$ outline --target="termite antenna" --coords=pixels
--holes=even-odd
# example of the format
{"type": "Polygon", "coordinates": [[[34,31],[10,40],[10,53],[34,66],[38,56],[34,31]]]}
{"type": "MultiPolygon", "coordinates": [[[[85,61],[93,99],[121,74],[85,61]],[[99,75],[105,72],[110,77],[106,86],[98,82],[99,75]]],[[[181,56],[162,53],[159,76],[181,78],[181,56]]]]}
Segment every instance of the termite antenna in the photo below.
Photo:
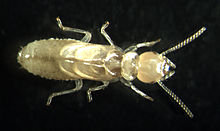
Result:
{"type": "Polygon", "coordinates": [[[207,28],[203,27],[201,29],[189,37],[183,41],[179,43],[175,46],[161,53],[163,55],[165,55],[169,53],[179,49],[191,42],[197,38],[202,34],[203,34],[203,33],[206,29],[207,28]]]}
{"type": "Polygon", "coordinates": [[[193,118],[194,115],[193,114],[190,110],[178,96],[177,97],[175,93],[174,93],[161,82],[163,81],[158,81],[157,83],[161,86],[163,90],[169,94],[180,106],[187,114],[190,118],[193,118]]]}

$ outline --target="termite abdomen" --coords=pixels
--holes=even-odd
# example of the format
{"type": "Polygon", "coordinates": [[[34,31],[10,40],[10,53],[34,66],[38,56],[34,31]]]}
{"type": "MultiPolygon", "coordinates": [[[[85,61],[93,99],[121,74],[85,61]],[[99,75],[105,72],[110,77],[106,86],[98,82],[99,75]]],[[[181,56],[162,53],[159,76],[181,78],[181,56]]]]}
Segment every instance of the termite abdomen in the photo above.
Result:
{"type": "Polygon", "coordinates": [[[23,68],[27,69],[29,72],[47,79],[64,80],[68,80],[87,79],[100,81],[105,80],[111,80],[120,76],[121,74],[121,61],[123,53],[115,49],[114,47],[105,45],[93,44],[83,42],[72,39],[49,39],[47,40],[41,40],[30,43],[21,50],[18,54],[18,62],[21,64],[23,68]]]}

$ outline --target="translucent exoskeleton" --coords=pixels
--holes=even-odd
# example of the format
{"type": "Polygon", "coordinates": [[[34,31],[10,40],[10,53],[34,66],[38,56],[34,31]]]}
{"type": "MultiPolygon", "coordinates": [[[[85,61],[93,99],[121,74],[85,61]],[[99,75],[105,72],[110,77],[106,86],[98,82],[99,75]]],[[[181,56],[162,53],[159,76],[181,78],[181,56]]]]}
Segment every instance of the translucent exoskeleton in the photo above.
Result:
{"type": "Polygon", "coordinates": [[[161,82],[172,76],[175,72],[169,68],[171,67],[174,69],[176,68],[175,64],[170,61],[165,55],[186,45],[202,34],[207,29],[203,27],[198,31],[186,39],[175,46],[161,53],[160,54],[152,51],[142,53],[140,56],[135,52],[138,48],[144,47],[148,47],[160,42],[160,39],[154,41],[141,43],[129,47],[123,51],[122,49],[116,46],[105,31],[109,24],[107,21],[101,28],[101,33],[111,45],[102,45],[89,43],[92,35],[87,31],[63,26],[60,19],[57,18],[58,25],[62,30],[75,32],[85,34],[85,35],[81,40],[69,39],[54,39],[40,40],[29,43],[27,46],[23,47],[19,53],[17,58],[22,67],[28,70],[29,72],[47,79],[64,80],[75,80],[76,88],[53,93],[48,97],[47,105],[50,105],[53,97],[76,92],[82,88],[83,84],[82,79],[101,81],[103,84],[99,86],[87,89],[88,101],[92,101],[92,92],[103,89],[108,86],[110,82],[119,80],[138,94],[151,101],[153,101],[153,99],[145,93],[141,91],[133,85],[132,81],[137,78],[144,83],[157,83],[177,102],[190,118],[193,118],[193,114],[185,104],[169,89],[161,82]]]}

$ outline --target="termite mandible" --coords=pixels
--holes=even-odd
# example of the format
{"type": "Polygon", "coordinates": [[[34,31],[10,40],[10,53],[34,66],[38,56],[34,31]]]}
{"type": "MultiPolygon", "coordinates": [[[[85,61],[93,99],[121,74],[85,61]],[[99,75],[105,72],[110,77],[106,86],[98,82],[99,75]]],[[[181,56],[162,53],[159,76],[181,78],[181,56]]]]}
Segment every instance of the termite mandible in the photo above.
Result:
{"type": "Polygon", "coordinates": [[[193,118],[193,114],[187,106],[183,103],[181,99],[165,86],[162,82],[173,75],[174,71],[169,68],[176,68],[175,64],[170,61],[165,55],[183,47],[201,35],[207,28],[203,27],[198,31],[186,39],[175,46],[159,54],[159,53],[151,51],[145,52],[139,56],[135,51],[142,47],[149,47],[161,41],[159,39],[154,41],[141,43],[131,46],[124,50],[114,44],[110,37],[105,31],[109,24],[107,21],[101,28],[101,33],[109,43],[111,45],[102,45],[89,43],[92,36],[90,32],[84,30],[73,28],[63,26],[61,20],[57,17],[58,26],[63,30],[73,32],[85,34],[85,35],[81,40],[69,39],[53,39],[53,38],[34,41],[25,46],[18,54],[17,60],[22,66],[24,68],[29,72],[47,79],[64,80],[75,80],[76,88],[53,93],[49,96],[46,105],[50,105],[53,97],[73,93],[80,90],[83,85],[82,79],[94,80],[103,82],[103,85],[87,89],[87,93],[89,102],[92,101],[92,97],[91,92],[103,89],[108,86],[110,82],[120,80],[124,85],[129,87],[138,94],[147,99],[153,102],[153,98],[136,88],[131,81],[137,78],[144,83],[157,83],[174,99],[190,118],[193,118]]]}

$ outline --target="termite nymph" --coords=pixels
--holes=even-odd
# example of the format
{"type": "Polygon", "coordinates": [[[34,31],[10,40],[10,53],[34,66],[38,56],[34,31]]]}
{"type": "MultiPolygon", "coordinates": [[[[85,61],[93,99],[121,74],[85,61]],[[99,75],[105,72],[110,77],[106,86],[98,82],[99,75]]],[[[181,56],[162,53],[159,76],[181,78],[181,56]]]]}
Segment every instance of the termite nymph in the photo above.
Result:
{"type": "Polygon", "coordinates": [[[144,83],[157,83],[177,102],[190,118],[193,118],[193,114],[185,104],[169,89],[161,82],[174,75],[174,71],[169,68],[176,68],[175,64],[170,61],[165,55],[171,52],[181,48],[200,36],[206,29],[205,26],[191,36],[179,43],[175,46],[159,54],[159,53],[151,51],[142,53],[140,56],[134,51],[142,47],[149,47],[161,41],[159,39],[154,41],[141,43],[129,47],[123,51],[120,47],[116,46],[105,31],[109,24],[107,21],[101,28],[101,33],[111,45],[102,45],[89,43],[92,36],[90,32],[79,29],[67,27],[63,27],[61,20],[57,18],[58,25],[62,30],[86,34],[81,40],[69,39],[52,39],[40,40],[29,43],[27,46],[23,47],[19,53],[17,58],[22,67],[28,70],[29,72],[47,79],[64,80],[75,80],[76,87],[75,88],[59,92],[52,93],[48,98],[47,105],[50,105],[53,97],[71,93],[78,91],[82,88],[83,84],[82,79],[85,79],[98,81],[102,81],[103,85],[87,89],[88,101],[92,101],[92,97],[91,92],[103,89],[108,86],[110,82],[120,80],[125,85],[129,87],[138,94],[153,102],[153,98],[136,88],[131,81],[137,78],[144,83]]]}

